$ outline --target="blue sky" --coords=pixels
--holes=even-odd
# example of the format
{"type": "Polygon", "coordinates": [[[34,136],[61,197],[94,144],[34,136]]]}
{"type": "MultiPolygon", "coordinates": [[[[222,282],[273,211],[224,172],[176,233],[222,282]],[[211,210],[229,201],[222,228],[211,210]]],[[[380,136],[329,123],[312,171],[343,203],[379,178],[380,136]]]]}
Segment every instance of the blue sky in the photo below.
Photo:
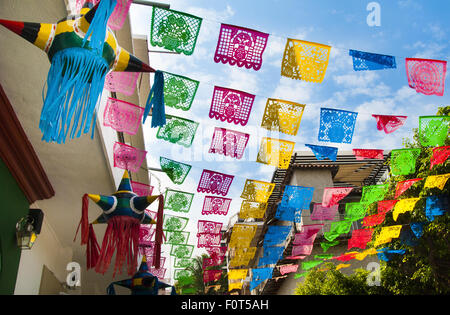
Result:
{"type": "MultiPolygon", "coordinates": [[[[448,11],[450,13],[450,1],[427,1],[403,0],[378,1],[381,9],[381,26],[369,27],[366,21],[369,12],[365,8],[370,1],[360,0],[335,1],[329,0],[284,1],[279,0],[245,1],[195,1],[179,0],[169,1],[171,9],[192,14],[203,18],[202,24],[196,48],[192,56],[150,53],[150,65],[157,69],[181,75],[200,81],[199,89],[191,109],[187,112],[171,108],[165,109],[168,114],[184,117],[200,123],[192,147],[188,149],[156,138],[156,129],[149,128],[150,122],[144,125],[148,163],[149,167],[159,167],[160,155],[194,166],[183,185],[173,185],[165,174],[152,172],[152,184],[158,187],[158,179],[163,192],[166,187],[196,193],[189,215],[191,219],[187,229],[191,232],[189,244],[196,245],[197,219],[203,219],[227,223],[230,216],[238,212],[242,200],[240,196],[246,179],[270,181],[274,167],[255,162],[261,138],[267,136],[284,139],[296,142],[295,150],[311,154],[305,143],[337,146],[340,151],[349,151],[354,148],[383,149],[387,151],[402,147],[402,139],[413,136],[411,130],[418,127],[418,117],[422,115],[434,115],[438,107],[449,104],[448,87],[443,97],[418,94],[407,85],[404,57],[411,57],[450,60],[448,11]],[[270,34],[261,69],[256,71],[214,62],[213,58],[219,34],[220,23],[232,24],[257,30],[270,34]],[[280,66],[287,37],[332,45],[328,67],[323,83],[319,84],[289,79],[280,75],[280,66]],[[243,127],[209,118],[208,114],[214,85],[232,88],[255,94],[256,98],[247,126],[243,127]],[[236,175],[227,197],[234,198],[227,216],[201,216],[201,210],[205,194],[195,191],[203,168],[236,175]],[[266,130],[259,127],[268,96],[287,100],[307,105],[296,137],[275,133],[269,134],[266,130]],[[359,112],[352,144],[319,143],[317,139],[321,106],[359,112]],[[208,153],[214,127],[221,127],[250,133],[250,139],[243,158],[239,160],[208,153]],[[348,49],[352,49],[396,56],[397,69],[354,72],[348,49]],[[370,114],[403,115],[409,116],[405,125],[392,134],[377,131],[375,120],[370,114]]],[[[132,4],[131,11],[132,33],[138,35],[149,35],[152,8],[132,4]]],[[[150,46],[151,50],[160,50],[150,46]]]]}

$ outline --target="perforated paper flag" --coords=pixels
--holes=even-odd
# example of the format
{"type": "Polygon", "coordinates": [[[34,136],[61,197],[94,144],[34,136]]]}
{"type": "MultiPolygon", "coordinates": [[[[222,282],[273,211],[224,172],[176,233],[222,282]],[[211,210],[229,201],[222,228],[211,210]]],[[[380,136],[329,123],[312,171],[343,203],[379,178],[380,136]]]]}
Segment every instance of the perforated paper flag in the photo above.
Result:
{"type": "Polygon", "coordinates": [[[384,55],[366,52],[354,50],[349,50],[349,55],[352,56],[353,62],[353,67],[355,71],[370,70],[392,69],[396,69],[396,61],[394,56],[384,55]]]}
{"type": "Polygon", "coordinates": [[[259,151],[257,157],[257,162],[274,166],[278,167],[280,169],[287,169],[290,163],[292,154],[295,146],[295,142],[285,140],[263,137],[261,143],[259,151]]]}
{"type": "Polygon", "coordinates": [[[448,136],[448,132],[450,121],[450,116],[420,116],[419,119],[419,133],[420,143],[424,146],[443,146],[448,136]]]}
{"type": "Polygon", "coordinates": [[[187,147],[191,146],[195,136],[199,123],[191,120],[179,117],[166,115],[166,124],[158,129],[156,137],[159,139],[161,139],[187,147]]]}
{"type": "Polygon", "coordinates": [[[376,120],[377,124],[377,129],[381,131],[382,130],[387,134],[391,133],[395,131],[401,127],[405,122],[407,118],[407,116],[403,116],[383,115],[374,115],[376,114],[372,115],[376,120]]]}
{"type": "Polygon", "coordinates": [[[171,250],[170,255],[175,257],[178,258],[190,258],[194,249],[194,247],[193,245],[183,244],[174,244],[176,245],[171,245],[171,250]]]}
{"type": "Polygon", "coordinates": [[[142,246],[151,246],[155,243],[152,240],[153,236],[156,230],[148,225],[141,224],[140,226],[139,233],[139,245],[142,246]]]}
{"type": "Polygon", "coordinates": [[[367,203],[369,204],[374,202],[379,201],[384,199],[384,197],[388,191],[388,184],[382,184],[380,185],[374,185],[364,186],[362,189],[362,196],[360,202],[363,203],[367,203]]]}
{"type": "Polygon", "coordinates": [[[267,246],[278,245],[285,241],[290,232],[292,228],[291,225],[283,226],[285,225],[270,225],[264,237],[264,246],[267,246]]]}
{"type": "Polygon", "coordinates": [[[309,270],[323,263],[323,260],[309,260],[311,261],[302,262],[302,264],[301,265],[303,270],[309,270]]]}
{"type": "Polygon", "coordinates": [[[408,199],[403,199],[398,201],[395,205],[392,214],[394,221],[397,221],[398,216],[403,213],[410,212],[413,210],[416,204],[420,199],[421,198],[406,198],[408,199]]]}
{"type": "Polygon", "coordinates": [[[422,180],[422,178],[418,178],[414,179],[411,179],[403,181],[401,181],[396,184],[395,197],[396,199],[412,186],[414,184],[417,182],[422,180]]]}
{"type": "Polygon", "coordinates": [[[198,192],[211,193],[226,196],[233,180],[235,176],[208,170],[203,170],[197,189],[198,192]]]}
{"type": "Polygon", "coordinates": [[[266,211],[268,205],[267,203],[263,203],[245,200],[243,200],[241,204],[239,215],[238,213],[239,219],[246,219],[253,218],[257,219],[259,218],[263,218],[266,211]]]}
{"type": "Polygon", "coordinates": [[[369,203],[355,202],[350,202],[345,204],[345,218],[346,220],[355,221],[362,219],[366,214],[369,203]]]}
{"type": "Polygon", "coordinates": [[[313,245],[311,244],[309,245],[306,244],[302,245],[294,245],[292,248],[292,256],[297,256],[301,255],[308,256],[310,255],[313,249],[313,245]]]}
{"type": "Polygon", "coordinates": [[[311,214],[310,219],[313,220],[334,220],[339,207],[338,204],[336,204],[330,207],[325,207],[321,204],[317,203],[313,205],[313,211],[311,214]]]}
{"type": "Polygon", "coordinates": [[[254,258],[256,251],[257,247],[235,247],[237,248],[232,248],[230,255],[231,258],[229,262],[229,267],[234,268],[232,267],[244,266],[248,265],[250,261],[254,258]]]}
{"type": "Polygon", "coordinates": [[[304,111],[305,105],[283,100],[278,99],[274,99],[268,98],[265,109],[261,124],[262,128],[269,130],[282,132],[282,133],[295,136],[297,134],[300,124],[302,116],[304,111]]]}
{"type": "Polygon", "coordinates": [[[208,153],[216,153],[235,158],[241,159],[243,155],[250,136],[249,134],[223,128],[215,127],[213,136],[211,144],[208,153]]]}
{"type": "Polygon", "coordinates": [[[377,202],[377,210],[378,214],[385,213],[386,213],[392,210],[395,205],[398,201],[399,200],[382,200],[377,202]]]}
{"type": "Polygon", "coordinates": [[[279,268],[281,275],[283,275],[294,272],[297,272],[298,267],[299,267],[298,265],[290,264],[288,265],[283,265],[279,266],[279,268]]]}
{"type": "Polygon", "coordinates": [[[204,220],[198,220],[198,234],[208,233],[213,234],[219,234],[221,231],[223,223],[219,222],[204,220]]]}
{"type": "Polygon", "coordinates": [[[190,171],[192,166],[187,164],[175,161],[164,157],[160,157],[160,164],[161,168],[171,180],[173,183],[178,184],[182,184],[190,171]]]}
{"type": "Polygon", "coordinates": [[[219,197],[211,196],[205,196],[205,197],[202,210],[202,215],[208,215],[212,214],[219,215],[227,215],[232,199],[228,198],[219,197]]]}
{"type": "Polygon", "coordinates": [[[260,70],[262,63],[262,55],[266,46],[269,34],[250,29],[227,24],[221,24],[221,28],[214,58],[215,63],[221,62],[225,64],[236,65],[240,68],[244,66],[248,69],[252,68],[255,70],[260,70]]]}
{"type": "Polygon", "coordinates": [[[287,185],[284,190],[283,197],[280,204],[281,207],[294,208],[300,210],[310,209],[310,204],[312,200],[314,191],[314,187],[307,187],[299,186],[287,185]]]}
{"type": "Polygon", "coordinates": [[[321,108],[320,121],[320,127],[318,137],[319,141],[327,142],[344,143],[351,143],[358,113],[344,110],[333,109],[329,108],[321,108]]]}
{"type": "Polygon", "coordinates": [[[113,149],[114,162],[114,166],[119,168],[134,172],[138,172],[140,168],[142,163],[146,157],[147,151],[138,149],[134,147],[119,142],[115,142],[113,149]]]}
{"type": "Polygon", "coordinates": [[[295,218],[296,208],[292,207],[282,207],[281,205],[277,205],[277,210],[274,217],[275,218],[279,220],[285,221],[289,221],[294,222],[295,218]]]}
{"type": "Polygon", "coordinates": [[[313,245],[318,232],[323,228],[324,224],[313,224],[311,225],[303,225],[300,233],[296,233],[294,237],[293,244],[296,245],[313,245]]]}
{"type": "Polygon", "coordinates": [[[253,268],[252,271],[252,280],[250,284],[250,290],[254,289],[265,280],[272,278],[273,268],[253,268]]]}
{"type": "Polygon", "coordinates": [[[139,196],[143,196],[152,195],[152,192],[154,188],[153,186],[143,183],[135,181],[130,181],[131,183],[132,188],[133,192],[137,194],[139,196]]]}
{"type": "Polygon", "coordinates": [[[220,269],[218,270],[204,270],[203,273],[203,281],[204,283],[211,282],[219,281],[222,275],[222,270],[220,269]]]}
{"type": "Polygon", "coordinates": [[[434,196],[430,196],[426,198],[426,207],[425,212],[427,220],[431,222],[435,220],[435,216],[439,216],[444,215],[447,210],[448,212],[449,206],[449,201],[448,196],[442,195],[438,195],[434,196]]]}
{"type": "Polygon", "coordinates": [[[324,190],[322,201],[322,206],[326,207],[330,207],[338,204],[338,202],[347,196],[353,189],[353,187],[325,187],[324,190]]]}
{"type": "Polygon", "coordinates": [[[374,232],[374,229],[359,229],[357,230],[353,230],[351,239],[349,239],[348,244],[348,248],[346,249],[350,249],[354,247],[365,249],[368,242],[371,241],[373,232],[374,232]]]}
{"type": "Polygon", "coordinates": [[[121,29],[128,15],[128,12],[132,2],[132,0],[117,0],[117,2],[113,12],[110,17],[108,21],[108,26],[113,30],[117,30],[121,29]]]}
{"type": "Polygon", "coordinates": [[[352,221],[350,220],[343,220],[341,221],[336,221],[331,223],[330,229],[329,231],[324,233],[324,236],[326,240],[330,241],[330,242],[335,240],[340,234],[349,233],[350,230],[352,225],[352,221]]]}
{"type": "Polygon", "coordinates": [[[153,6],[150,35],[150,41],[151,45],[156,46],[187,55],[191,55],[194,51],[197,39],[202,22],[202,18],[185,13],[153,6]]]}
{"type": "Polygon", "coordinates": [[[398,238],[400,234],[402,227],[402,225],[393,225],[395,226],[390,226],[382,227],[382,228],[380,232],[376,237],[374,244],[375,247],[380,246],[378,245],[384,244],[389,242],[394,238],[398,238]]]}
{"type": "Polygon", "coordinates": [[[440,60],[423,59],[415,58],[406,58],[406,72],[409,86],[417,91],[417,93],[421,93],[427,95],[433,95],[443,96],[445,87],[446,66],[448,62],[440,60]]]}
{"type": "Polygon", "coordinates": [[[221,238],[221,234],[201,233],[199,234],[197,234],[197,246],[198,248],[214,246],[219,246],[220,244],[221,238]]]}
{"type": "Polygon", "coordinates": [[[336,161],[338,149],[337,147],[323,146],[314,145],[310,144],[305,144],[305,146],[310,148],[314,154],[317,159],[320,160],[329,159],[333,161],[336,161]]]}
{"type": "Polygon", "coordinates": [[[175,216],[166,214],[164,214],[164,217],[163,230],[170,231],[183,231],[186,226],[189,220],[188,218],[184,217],[175,216]]]}
{"type": "Polygon", "coordinates": [[[444,189],[445,185],[447,181],[450,177],[450,173],[448,173],[446,174],[434,175],[428,176],[425,182],[423,189],[429,188],[428,189],[436,188],[440,190],[444,189]]]}
{"type": "Polygon", "coordinates": [[[450,155],[450,146],[440,146],[442,147],[437,147],[433,148],[433,151],[432,156],[430,160],[430,169],[434,168],[433,167],[433,166],[442,164],[447,160],[450,155]]]}
{"type": "Polygon", "coordinates": [[[187,77],[167,72],[163,72],[164,82],[164,104],[167,106],[185,111],[190,109],[196,94],[199,85],[199,81],[194,80],[187,77]]]}
{"type": "Polygon", "coordinates": [[[240,223],[234,225],[233,228],[229,244],[229,247],[249,247],[252,240],[257,230],[257,225],[255,224],[244,224],[240,223]]]}
{"type": "Polygon", "coordinates": [[[329,57],[331,46],[310,42],[288,38],[286,44],[281,67],[281,75],[289,78],[319,83],[323,81],[328,64],[329,57]]]}
{"type": "Polygon", "coordinates": [[[165,233],[166,239],[165,243],[168,244],[187,244],[187,243],[189,239],[190,232],[178,231],[168,231],[165,233]]]}
{"type": "Polygon", "coordinates": [[[391,151],[391,171],[394,176],[399,175],[408,175],[414,173],[416,168],[416,161],[420,153],[420,148],[407,148],[405,149],[396,149],[391,151]]]}
{"type": "Polygon", "coordinates": [[[253,104],[255,97],[256,96],[242,91],[226,88],[215,86],[214,88],[212,100],[209,113],[209,117],[222,121],[226,121],[229,123],[233,123],[236,125],[241,124],[243,127],[247,124],[253,104]]]}
{"type": "Polygon", "coordinates": [[[263,203],[266,203],[273,191],[275,184],[273,183],[247,179],[245,183],[243,191],[241,195],[241,198],[251,201],[263,203]]]}
{"type": "Polygon", "coordinates": [[[383,150],[373,149],[353,149],[353,153],[355,156],[356,160],[373,159],[384,159],[383,150]]]}
{"type": "Polygon", "coordinates": [[[142,115],[144,114],[144,108],[134,105],[134,104],[119,100],[114,98],[108,97],[106,104],[105,110],[103,113],[103,125],[112,128],[117,131],[126,133],[130,135],[135,135],[138,129],[141,124],[142,115]]]}
{"type": "Polygon", "coordinates": [[[188,258],[175,258],[174,263],[174,268],[189,268],[187,267],[193,266],[193,260],[188,258]]]}
{"type": "Polygon", "coordinates": [[[171,189],[167,189],[165,193],[164,203],[164,209],[171,210],[177,212],[185,212],[185,213],[189,212],[194,196],[194,194],[192,193],[185,192],[171,189]]]}
{"type": "Polygon", "coordinates": [[[138,72],[114,71],[110,71],[105,77],[105,83],[104,88],[111,92],[118,92],[129,96],[133,95],[137,85],[137,81],[140,73],[138,72]]]}
{"type": "Polygon", "coordinates": [[[386,213],[378,213],[376,214],[364,217],[363,220],[363,226],[365,227],[369,227],[376,226],[384,222],[386,213]]]}
{"type": "Polygon", "coordinates": [[[245,279],[247,276],[249,269],[232,269],[228,271],[228,279],[230,280],[234,280],[245,279]]]}

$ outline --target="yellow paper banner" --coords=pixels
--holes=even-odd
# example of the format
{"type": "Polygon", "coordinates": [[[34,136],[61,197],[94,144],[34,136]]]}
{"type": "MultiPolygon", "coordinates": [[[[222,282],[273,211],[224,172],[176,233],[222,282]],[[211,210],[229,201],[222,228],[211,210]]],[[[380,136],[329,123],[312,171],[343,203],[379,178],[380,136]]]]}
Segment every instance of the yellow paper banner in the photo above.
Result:
{"type": "Polygon", "coordinates": [[[278,167],[280,169],[286,169],[288,168],[295,145],[295,142],[284,140],[264,137],[262,138],[260,148],[257,157],[257,162],[274,166],[278,167]]]}
{"type": "Polygon", "coordinates": [[[229,282],[228,286],[228,290],[230,291],[234,289],[238,289],[241,290],[243,286],[243,282],[229,282]]]}
{"type": "Polygon", "coordinates": [[[233,227],[232,233],[230,238],[229,247],[249,247],[250,244],[255,234],[257,229],[257,225],[253,224],[254,225],[246,224],[235,224],[233,227]]]}
{"type": "Polygon", "coordinates": [[[283,100],[275,99],[268,98],[262,120],[261,127],[269,130],[278,131],[290,135],[297,135],[305,105],[283,100]]]}
{"type": "Polygon", "coordinates": [[[248,269],[230,269],[228,273],[228,279],[231,280],[235,280],[244,279],[247,277],[248,269]]]}
{"type": "Polygon", "coordinates": [[[396,226],[392,226],[384,227],[382,228],[374,243],[375,248],[376,246],[390,242],[393,238],[397,238],[399,237],[402,226],[403,225],[394,225],[396,226]]]}
{"type": "Polygon", "coordinates": [[[328,63],[331,46],[316,43],[293,39],[287,39],[281,67],[281,75],[289,78],[307,81],[320,83],[323,81],[326,71],[328,63]]]}
{"type": "Polygon", "coordinates": [[[448,174],[445,174],[429,176],[427,178],[424,185],[424,189],[427,188],[437,188],[441,190],[444,188],[447,181],[450,177],[450,173],[446,173],[448,174]]]}
{"type": "Polygon", "coordinates": [[[240,197],[249,201],[253,201],[263,203],[267,202],[276,184],[272,183],[247,179],[245,183],[243,191],[240,197]]]}
{"type": "Polygon", "coordinates": [[[410,198],[406,199],[403,199],[398,201],[395,205],[392,214],[394,221],[398,221],[397,220],[399,214],[408,212],[413,210],[416,204],[420,199],[421,198],[410,198]]]}
{"type": "Polygon", "coordinates": [[[244,199],[241,205],[240,211],[238,215],[239,219],[243,219],[256,218],[261,219],[263,218],[267,208],[268,204],[266,203],[262,203],[245,200],[244,199]]]}

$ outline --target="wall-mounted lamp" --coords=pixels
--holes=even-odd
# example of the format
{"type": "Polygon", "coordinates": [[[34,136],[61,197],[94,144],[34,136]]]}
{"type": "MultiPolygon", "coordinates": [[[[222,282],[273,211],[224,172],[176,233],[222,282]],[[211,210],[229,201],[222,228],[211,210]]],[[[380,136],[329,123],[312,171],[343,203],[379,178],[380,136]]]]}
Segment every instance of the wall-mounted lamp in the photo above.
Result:
{"type": "Polygon", "coordinates": [[[16,227],[16,234],[17,244],[19,248],[24,249],[31,249],[37,237],[40,232],[43,220],[43,214],[42,210],[38,209],[30,209],[28,215],[24,216],[17,222],[16,227]]]}

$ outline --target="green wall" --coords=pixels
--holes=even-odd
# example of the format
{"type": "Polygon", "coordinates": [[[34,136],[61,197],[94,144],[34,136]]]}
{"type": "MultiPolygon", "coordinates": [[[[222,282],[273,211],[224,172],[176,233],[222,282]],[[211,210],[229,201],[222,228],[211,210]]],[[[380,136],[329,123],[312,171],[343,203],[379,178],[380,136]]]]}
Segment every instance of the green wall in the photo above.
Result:
{"type": "Polygon", "coordinates": [[[14,294],[16,279],[20,260],[21,250],[16,246],[15,231],[15,225],[19,219],[28,213],[29,203],[6,166],[0,158],[0,249],[1,253],[0,280],[0,294],[5,295],[9,295],[14,294]]]}

